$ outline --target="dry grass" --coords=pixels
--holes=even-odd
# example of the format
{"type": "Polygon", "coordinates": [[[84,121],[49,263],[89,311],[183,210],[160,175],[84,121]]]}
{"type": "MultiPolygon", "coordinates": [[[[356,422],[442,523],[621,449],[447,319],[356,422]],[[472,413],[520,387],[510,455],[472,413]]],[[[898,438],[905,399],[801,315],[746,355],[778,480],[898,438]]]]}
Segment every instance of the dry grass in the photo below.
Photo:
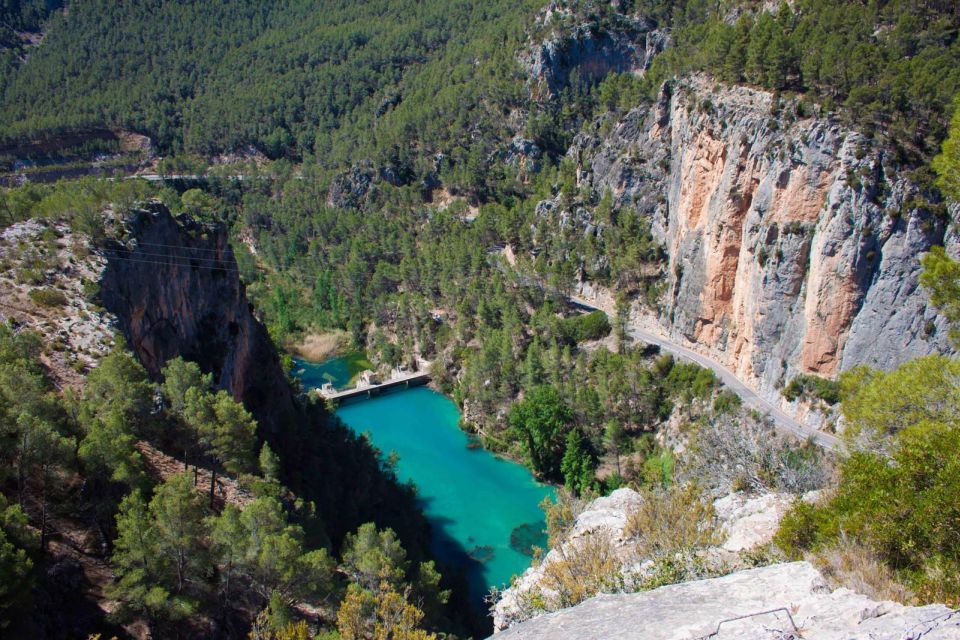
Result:
{"type": "Polygon", "coordinates": [[[334,331],[328,333],[307,335],[300,343],[291,347],[298,355],[313,362],[320,362],[338,354],[348,348],[350,343],[350,335],[344,331],[334,331]]]}
{"type": "Polygon", "coordinates": [[[550,603],[550,609],[570,607],[598,594],[615,592],[623,588],[623,580],[620,568],[621,562],[616,554],[608,537],[601,532],[594,532],[576,540],[556,550],[560,558],[545,564],[541,584],[547,590],[556,593],[556,601],[550,603]]]}
{"type": "Polygon", "coordinates": [[[639,508],[629,516],[624,533],[637,541],[637,551],[643,557],[670,556],[718,544],[721,539],[713,506],[693,485],[675,486],[666,491],[658,492],[648,490],[643,492],[643,500],[639,508]]]}
{"type": "Polygon", "coordinates": [[[806,559],[819,569],[832,588],[845,587],[876,600],[891,600],[905,604],[913,604],[917,601],[915,594],[907,587],[898,581],[890,568],[880,561],[873,552],[847,539],[841,539],[833,546],[808,555],[806,559]]]}

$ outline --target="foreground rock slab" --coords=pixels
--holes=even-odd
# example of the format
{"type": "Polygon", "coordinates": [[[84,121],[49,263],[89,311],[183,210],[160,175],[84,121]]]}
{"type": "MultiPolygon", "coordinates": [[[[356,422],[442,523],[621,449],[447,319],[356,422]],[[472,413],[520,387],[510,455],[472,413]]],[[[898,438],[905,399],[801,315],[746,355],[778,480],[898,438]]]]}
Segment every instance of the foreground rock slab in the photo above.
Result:
{"type": "Polygon", "coordinates": [[[598,596],[573,607],[521,623],[493,636],[497,640],[584,640],[588,639],[683,640],[698,638],[798,638],[824,640],[931,640],[960,639],[960,614],[940,605],[909,607],[892,602],[879,602],[846,589],[830,590],[819,572],[806,562],[795,562],[738,572],[721,578],[676,584],[641,593],[598,596]]]}

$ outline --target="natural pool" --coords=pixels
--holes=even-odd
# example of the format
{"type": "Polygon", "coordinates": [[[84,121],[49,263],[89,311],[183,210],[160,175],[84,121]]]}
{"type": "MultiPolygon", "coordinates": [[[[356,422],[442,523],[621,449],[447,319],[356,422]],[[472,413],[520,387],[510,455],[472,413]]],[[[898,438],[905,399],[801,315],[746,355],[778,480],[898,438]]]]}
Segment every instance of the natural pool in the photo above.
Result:
{"type": "Polygon", "coordinates": [[[336,388],[340,389],[351,385],[353,381],[362,371],[373,367],[364,354],[358,351],[327,360],[321,363],[314,363],[295,357],[294,362],[294,372],[306,388],[318,388],[329,381],[336,388]]]}
{"type": "MultiPolygon", "coordinates": [[[[493,587],[507,585],[512,575],[522,573],[531,563],[531,545],[545,546],[543,514],[538,505],[548,495],[553,496],[552,489],[535,481],[529,471],[521,465],[501,459],[474,445],[458,426],[460,415],[452,401],[428,388],[393,391],[374,398],[347,402],[336,414],[357,433],[369,432],[373,443],[386,454],[394,451],[399,455],[398,476],[415,484],[425,513],[434,528],[434,552],[443,563],[465,569],[475,601],[493,587]]],[[[301,361],[296,366],[308,373],[316,366],[301,361]]]]}

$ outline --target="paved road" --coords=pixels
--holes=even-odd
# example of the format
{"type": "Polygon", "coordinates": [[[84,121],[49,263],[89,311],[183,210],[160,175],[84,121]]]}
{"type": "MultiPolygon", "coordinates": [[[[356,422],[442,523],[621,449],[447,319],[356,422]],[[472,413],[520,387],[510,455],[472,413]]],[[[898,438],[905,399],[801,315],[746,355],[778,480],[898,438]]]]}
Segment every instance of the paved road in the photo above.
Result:
{"type": "MultiPolygon", "coordinates": [[[[835,451],[840,448],[840,440],[835,436],[819,431],[804,424],[793,418],[765,399],[741,380],[729,369],[714,359],[675,343],[665,336],[645,330],[631,324],[627,332],[634,339],[659,346],[663,350],[677,357],[697,364],[713,371],[725,385],[741,398],[745,406],[758,410],[762,414],[768,414],[778,430],[804,440],[813,438],[814,442],[825,449],[835,451]]],[[[594,304],[572,295],[569,299],[579,306],[591,309],[599,309],[594,304]]]]}

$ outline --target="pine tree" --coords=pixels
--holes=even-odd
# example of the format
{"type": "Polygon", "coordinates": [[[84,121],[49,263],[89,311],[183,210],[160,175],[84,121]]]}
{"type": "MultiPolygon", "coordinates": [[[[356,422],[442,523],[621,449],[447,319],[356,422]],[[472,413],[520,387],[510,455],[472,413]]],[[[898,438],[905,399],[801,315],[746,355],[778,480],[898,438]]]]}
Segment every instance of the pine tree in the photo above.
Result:
{"type": "Polygon", "coordinates": [[[937,184],[943,193],[956,202],[960,202],[960,94],[954,101],[954,112],[950,124],[949,133],[942,145],[940,154],[933,159],[933,167],[938,175],[937,184]]]}
{"type": "Polygon", "coordinates": [[[596,462],[585,442],[579,429],[572,429],[567,436],[565,450],[561,464],[561,471],[563,475],[565,486],[571,491],[578,495],[591,488],[595,483],[595,474],[596,462]]]}

